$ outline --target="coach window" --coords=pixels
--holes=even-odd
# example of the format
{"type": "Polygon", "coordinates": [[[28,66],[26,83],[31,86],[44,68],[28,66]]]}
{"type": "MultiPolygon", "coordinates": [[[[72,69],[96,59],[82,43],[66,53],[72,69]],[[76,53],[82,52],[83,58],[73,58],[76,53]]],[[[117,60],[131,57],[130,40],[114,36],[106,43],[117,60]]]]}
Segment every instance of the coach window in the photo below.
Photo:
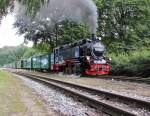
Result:
{"type": "Polygon", "coordinates": [[[75,57],[79,57],[79,47],[75,47],[75,57]]]}
{"type": "Polygon", "coordinates": [[[57,58],[58,56],[58,49],[56,49],[56,52],[55,50],[56,53],[57,58]]]}

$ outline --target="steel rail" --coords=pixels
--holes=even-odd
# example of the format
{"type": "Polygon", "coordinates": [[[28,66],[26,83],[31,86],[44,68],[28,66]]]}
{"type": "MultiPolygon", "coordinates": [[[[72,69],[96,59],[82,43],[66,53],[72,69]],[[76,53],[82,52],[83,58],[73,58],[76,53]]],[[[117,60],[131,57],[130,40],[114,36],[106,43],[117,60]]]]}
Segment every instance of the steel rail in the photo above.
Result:
{"type": "Polygon", "coordinates": [[[69,89],[66,87],[60,85],[60,84],[46,80],[43,77],[43,79],[39,77],[38,78],[34,75],[25,74],[21,73],[16,73],[15,71],[15,74],[21,75],[26,77],[31,78],[35,80],[43,83],[49,86],[53,86],[60,89],[65,91],[70,94],[74,97],[75,97],[85,102],[94,107],[95,107],[100,110],[104,113],[109,114],[107,115],[118,116],[138,116],[132,112],[128,111],[116,106],[113,106],[113,104],[109,104],[99,100],[97,100],[93,98],[83,94],[84,93],[74,91],[69,89]]]}

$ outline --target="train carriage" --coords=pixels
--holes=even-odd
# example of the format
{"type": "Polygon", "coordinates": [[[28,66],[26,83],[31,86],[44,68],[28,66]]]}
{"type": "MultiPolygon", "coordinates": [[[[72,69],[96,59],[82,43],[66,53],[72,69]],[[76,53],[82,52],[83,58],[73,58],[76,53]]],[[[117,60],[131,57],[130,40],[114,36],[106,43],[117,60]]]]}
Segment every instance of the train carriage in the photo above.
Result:
{"type": "Polygon", "coordinates": [[[6,68],[13,68],[12,64],[14,63],[10,63],[4,66],[6,68]]]}
{"type": "Polygon", "coordinates": [[[40,57],[40,67],[41,65],[40,69],[43,70],[48,70],[46,71],[50,70],[50,68],[51,62],[50,64],[51,60],[51,55],[49,54],[47,55],[38,56],[40,57]]]}
{"type": "Polygon", "coordinates": [[[27,62],[26,59],[23,59],[22,62],[22,69],[26,69],[27,62]]]}
{"type": "Polygon", "coordinates": [[[32,69],[32,58],[27,58],[29,59],[23,59],[21,63],[23,64],[21,64],[23,69],[32,69]]]}
{"type": "Polygon", "coordinates": [[[18,60],[16,63],[16,67],[17,69],[21,69],[22,67],[22,60],[18,60]]]}
{"type": "Polygon", "coordinates": [[[27,68],[28,69],[32,69],[32,58],[28,58],[27,61],[26,69],[27,68]]]}
{"type": "Polygon", "coordinates": [[[35,56],[37,57],[33,57],[32,60],[32,69],[39,70],[40,70],[41,66],[40,60],[40,56],[35,56]]]}
{"type": "Polygon", "coordinates": [[[16,66],[16,62],[13,62],[12,64],[12,68],[15,68],[13,69],[18,68],[16,66]]]}

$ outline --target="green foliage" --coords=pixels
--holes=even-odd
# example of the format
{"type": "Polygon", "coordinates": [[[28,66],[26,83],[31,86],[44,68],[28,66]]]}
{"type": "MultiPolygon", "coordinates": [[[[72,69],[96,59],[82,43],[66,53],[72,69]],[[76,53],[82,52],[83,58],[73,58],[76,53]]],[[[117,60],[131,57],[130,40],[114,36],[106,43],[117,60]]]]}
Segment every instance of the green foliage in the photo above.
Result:
{"type": "Polygon", "coordinates": [[[47,54],[53,50],[50,45],[51,44],[45,43],[47,42],[43,42],[41,43],[40,43],[36,45],[34,45],[32,49],[33,49],[43,54],[47,54]]]}
{"type": "Polygon", "coordinates": [[[32,19],[38,11],[40,9],[41,5],[43,5],[49,2],[49,0],[0,0],[0,23],[4,15],[5,17],[9,12],[13,12],[15,1],[22,3],[25,7],[26,5],[26,14],[30,16],[32,19]]]}
{"type": "Polygon", "coordinates": [[[28,48],[22,57],[23,58],[29,58],[33,56],[41,55],[42,54],[46,54],[42,51],[38,51],[40,50],[38,48],[34,49],[36,48],[28,48]]]}
{"type": "Polygon", "coordinates": [[[136,76],[141,76],[146,77],[150,76],[150,54],[149,50],[141,50],[137,51],[133,51],[128,54],[122,53],[117,55],[115,54],[110,54],[110,56],[112,59],[111,70],[111,74],[118,75],[136,76]]]}
{"type": "Polygon", "coordinates": [[[10,63],[17,60],[21,58],[25,52],[27,48],[23,46],[19,46],[15,47],[8,47],[0,48],[0,63],[1,67],[2,65],[10,63]]]}
{"type": "Polygon", "coordinates": [[[13,2],[14,4],[14,0],[0,0],[0,23],[4,15],[5,16],[6,16],[8,12],[14,11],[13,10],[14,6],[13,2]]]}
{"type": "Polygon", "coordinates": [[[24,46],[11,47],[7,46],[7,47],[0,48],[0,66],[3,66],[4,64],[8,64],[21,59],[25,58],[29,58],[36,55],[45,54],[45,53],[44,51],[40,51],[36,48],[37,49],[33,48],[28,48],[24,46]]]}
{"type": "Polygon", "coordinates": [[[98,31],[98,35],[102,37],[104,42],[106,43],[109,48],[110,51],[127,51],[135,49],[139,49],[140,47],[147,46],[147,48],[150,43],[150,31],[149,33],[150,27],[150,2],[147,0],[128,0],[124,1],[120,0],[95,0],[98,7],[99,12],[99,17],[98,24],[99,26],[98,31]]]}
{"type": "Polygon", "coordinates": [[[37,13],[41,6],[42,5],[43,5],[49,2],[51,0],[17,0],[19,1],[24,5],[25,5],[27,10],[26,13],[32,17],[34,17],[36,13],[37,13]]]}
{"type": "Polygon", "coordinates": [[[10,5],[10,1],[12,0],[0,0],[0,9],[4,11],[4,9],[5,9],[10,5]]]}
{"type": "Polygon", "coordinates": [[[85,25],[81,25],[77,24],[74,22],[72,22],[66,21],[62,23],[61,27],[58,28],[58,33],[56,32],[54,32],[58,34],[58,45],[61,45],[74,42],[79,40],[90,36],[90,34],[87,27],[85,25]]]}

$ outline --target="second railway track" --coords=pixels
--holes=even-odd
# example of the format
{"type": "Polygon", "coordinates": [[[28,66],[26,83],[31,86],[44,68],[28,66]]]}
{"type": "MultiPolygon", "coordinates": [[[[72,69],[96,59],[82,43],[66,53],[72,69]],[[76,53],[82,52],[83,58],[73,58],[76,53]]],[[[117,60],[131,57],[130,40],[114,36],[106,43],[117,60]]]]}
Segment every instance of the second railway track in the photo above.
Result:
{"type": "Polygon", "coordinates": [[[21,72],[13,72],[15,73],[26,77],[31,78],[35,80],[43,83],[49,86],[53,86],[62,90],[72,95],[77,97],[83,101],[84,101],[93,107],[98,108],[96,109],[101,110],[101,112],[108,115],[117,116],[135,116],[139,115],[140,116],[144,114],[138,114],[138,110],[136,113],[135,110],[137,109],[141,109],[145,111],[145,110],[149,112],[150,110],[150,102],[149,102],[142,100],[125,96],[116,94],[117,93],[112,93],[91,88],[88,87],[75,84],[62,81],[44,76],[45,75],[40,75],[27,73],[21,72]]]}

